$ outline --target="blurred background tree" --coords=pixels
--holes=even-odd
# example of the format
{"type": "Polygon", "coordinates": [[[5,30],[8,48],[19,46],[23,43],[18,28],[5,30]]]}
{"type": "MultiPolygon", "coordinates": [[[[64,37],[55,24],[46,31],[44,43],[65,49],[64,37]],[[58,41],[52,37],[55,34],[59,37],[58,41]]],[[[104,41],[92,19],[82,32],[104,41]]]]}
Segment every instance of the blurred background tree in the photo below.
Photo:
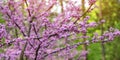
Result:
{"type": "MultiPolygon", "coordinates": [[[[93,13],[90,13],[91,18],[92,16],[91,20],[95,20],[98,21],[102,19],[104,19],[106,21],[104,25],[103,24],[103,28],[102,30],[104,31],[108,29],[108,27],[109,29],[111,25],[112,27],[120,29],[120,0],[98,0],[96,4],[97,5],[97,9],[96,7],[92,12],[93,13]]],[[[119,52],[120,48],[120,43],[119,45],[120,41],[119,39],[120,39],[119,37],[117,38],[112,42],[104,44],[105,46],[104,45],[105,50],[104,48],[105,51],[105,60],[115,60],[120,60],[120,50],[119,52]]],[[[89,46],[90,52],[88,59],[89,58],[88,60],[104,60],[104,59],[100,58],[102,57],[102,49],[100,44],[93,44],[89,46]]],[[[103,32],[100,32],[101,28],[99,27],[98,27],[95,29],[90,31],[95,31],[102,33],[103,32]]],[[[90,34],[92,32],[88,33],[90,34]]]]}

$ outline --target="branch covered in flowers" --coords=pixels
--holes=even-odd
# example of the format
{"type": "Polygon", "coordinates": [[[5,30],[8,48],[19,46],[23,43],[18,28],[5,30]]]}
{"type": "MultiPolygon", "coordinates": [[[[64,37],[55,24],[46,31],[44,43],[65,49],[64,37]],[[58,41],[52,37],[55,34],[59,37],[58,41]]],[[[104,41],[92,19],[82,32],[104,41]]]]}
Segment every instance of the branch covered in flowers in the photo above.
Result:
{"type": "Polygon", "coordinates": [[[96,32],[93,37],[88,36],[84,36],[88,31],[89,28],[94,28],[104,23],[106,21],[102,20],[98,22],[92,22],[88,23],[88,21],[90,17],[88,16],[87,16],[82,20],[80,20],[81,17],[87,13],[91,8],[91,6],[95,4],[95,0],[89,0],[90,7],[82,15],[81,13],[81,9],[78,7],[81,5],[76,6],[74,1],[69,0],[66,4],[65,8],[61,9],[65,11],[61,12],[63,13],[59,13],[55,16],[51,18],[52,13],[51,10],[54,6],[58,4],[57,0],[42,1],[36,0],[17,0],[19,1],[12,0],[8,0],[5,2],[0,2],[0,12],[5,22],[4,24],[0,24],[0,49],[4,50],[2,51],[4,52],[0,53],[0,59],[9,60],[45,60],[54,59],[58,57],[60,57],[60,59],[64,60],[75,59],[73,58],[77,55],[79,55],[79,51],[76,50],[76,48],[80,45],[87,44],[87,45],[95,43],[103,43],[108,42],[114,40],[115,37],[120,36],[120,31],[116,29],[110,28],[110,31],[106,31],[103,35],[99,36],[96,32]],[[86,38],[86,41],[84,42],[79,42],[75,43],[76,40],[84,40],[82,39],[86,38]],[[72,53],[76,51],[78,53],[74,54],[72,53]]]}

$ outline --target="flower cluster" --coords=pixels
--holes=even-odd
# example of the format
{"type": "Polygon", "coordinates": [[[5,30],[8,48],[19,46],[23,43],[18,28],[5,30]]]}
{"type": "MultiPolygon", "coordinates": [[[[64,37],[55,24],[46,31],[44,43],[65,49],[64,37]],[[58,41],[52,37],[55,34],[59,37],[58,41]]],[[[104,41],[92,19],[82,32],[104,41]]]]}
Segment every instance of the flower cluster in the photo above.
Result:
{"type": "Polygon", "coordinates": [[[1,24],[0,25],[0,39],[3,39],[1,38],[6,37],[7,33],[6,34],[5,26],[1,24]]]}
{"type": "Polygon", "coordinates": [[[89,4],[91,5],[95,3],[97,1],[95,0],[89,0],[89,4]]]}

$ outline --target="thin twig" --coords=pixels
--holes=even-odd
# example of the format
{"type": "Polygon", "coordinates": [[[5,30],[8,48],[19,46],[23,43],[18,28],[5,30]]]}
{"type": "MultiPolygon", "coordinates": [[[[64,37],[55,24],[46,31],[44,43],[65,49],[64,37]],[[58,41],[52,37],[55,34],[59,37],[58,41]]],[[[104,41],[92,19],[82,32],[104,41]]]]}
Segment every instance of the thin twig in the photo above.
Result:
{"type": "Polygon", "coordinates": [[[74,24],[77,23],[78,20],[80,20],[80,18],[84,16],[88,11],[89,13],[89,11],[93,4],[91,4],[87,10],[75,21],[74,24]]]}

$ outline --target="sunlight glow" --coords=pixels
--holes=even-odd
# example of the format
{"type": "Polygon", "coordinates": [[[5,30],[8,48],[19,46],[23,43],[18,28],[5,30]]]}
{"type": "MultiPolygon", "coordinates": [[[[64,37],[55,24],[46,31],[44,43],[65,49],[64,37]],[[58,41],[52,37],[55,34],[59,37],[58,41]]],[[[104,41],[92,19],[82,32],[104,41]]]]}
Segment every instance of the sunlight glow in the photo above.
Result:
{"type": "MultiPolygon", "coordinates": [[[[55,5],[52,9],[51,12],[61,13],[61,8],[60,4],[55,5]]],[[[74,1],[76,6],[80,5],[81,7],[81,0],[71,0],[73,3],[74,1]]],[[[85,8],[88,8],[89,7],[88,0],[85,0],[85,8]]],[[[63,7],[67,6],[66,5],[65,1],[64,3],[63,1],[63,7]]]]}

